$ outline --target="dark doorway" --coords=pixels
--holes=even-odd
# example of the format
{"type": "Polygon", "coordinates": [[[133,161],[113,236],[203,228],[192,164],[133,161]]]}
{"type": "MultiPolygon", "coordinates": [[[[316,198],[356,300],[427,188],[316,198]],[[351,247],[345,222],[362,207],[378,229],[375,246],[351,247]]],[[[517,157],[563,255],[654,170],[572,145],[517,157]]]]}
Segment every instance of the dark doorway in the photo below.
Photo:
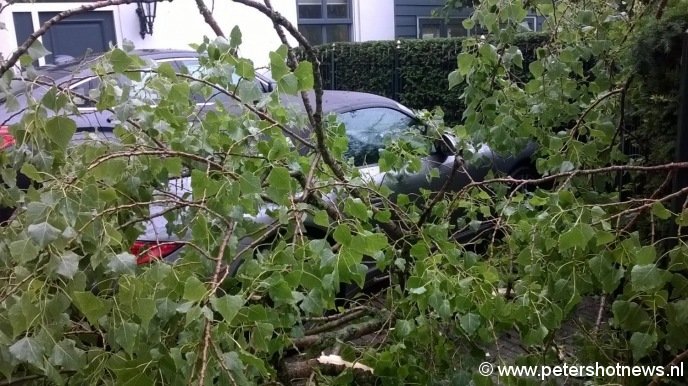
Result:
{"type": "MultiPolygon", "coordinates": [[[[117,42],[112,11],[94,11],[86,13],[74,15],[53,26],[43,37],[43,46],[53,54],[46,56],[46,63],[51,64],[65,59],[82,57],[86,52],[103,52],[108,50],[110,42],[116,44],[117,42]]],[[[42,24],[57,14],[56,12],[39,12],[39,20],[42,24]]]]}

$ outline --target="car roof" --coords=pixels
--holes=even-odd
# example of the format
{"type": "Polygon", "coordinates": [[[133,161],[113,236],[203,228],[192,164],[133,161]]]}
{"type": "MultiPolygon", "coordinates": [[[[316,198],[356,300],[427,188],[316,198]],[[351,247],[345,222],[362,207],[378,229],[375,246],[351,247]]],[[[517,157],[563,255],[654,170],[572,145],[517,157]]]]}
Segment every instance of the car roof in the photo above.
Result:
{"type": "MultiPolygon", "coordinates": [[[[415,115],[410,109],[391,99],[378,95],[360,92],[331,90],[325,90],[323,93],[323,111],[326,113],[343,113],[355,110],[367,108],[389,108],[403,112],[411,116],[415,115]]],[[[290,96],[285,98],[287,102],[298,107],[303,110],[303,102],[301,97],[290,96]]],[[[313,91],[308,93],[311,106],[315,109],[315,96],[313,91]]]]}
{"type": "MultiPolygon", "coordinates": [[[[85,56],[84,57],[71,59],[58,64],[52,64],[40,66],[35,69],[40,74],[56,80],[74,75],[74,73],[89,69],[91,63],[102,57],[105,53],[98,53],[85,56]]],[[[138,49],[130,52],[130,54],[138,56],[142,58],[155,60],[177,58],[186,58],[197,57],[200,55],[196,52],[191,50],[165,49],[138,49]]]]}

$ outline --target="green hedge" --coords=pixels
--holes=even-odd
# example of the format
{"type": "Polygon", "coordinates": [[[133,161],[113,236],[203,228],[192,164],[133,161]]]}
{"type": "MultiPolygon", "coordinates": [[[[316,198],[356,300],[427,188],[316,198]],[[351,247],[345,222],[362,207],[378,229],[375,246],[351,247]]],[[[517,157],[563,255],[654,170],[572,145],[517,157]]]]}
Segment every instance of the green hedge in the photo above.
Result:
{"type": "MultiPolygon", "coordinates": [[[[457,68],[456,57],[461,50],[463,38],[443,38],[422,40],[401,40],[397,46],[397,41],[380,41],[357,43],[337,43],[334,47],[330,45],[317,46],[316,50],[321,62],[325,89],[331,89],[367,92],[386,96],[396,100],[412,108],[421,109],[432,109],[438,105],[444,110],[446,119],[449,123],[456,123],[461,119],[462,105],[459,97],[461,93],[460,87],[453,90],[448,89],[448,74],[457,68]]],[[[523,53],[525,69],[535,55],[534,50],[545,41],[547,35],[539,33],[518,34],[515,41],[523,53]]]]}

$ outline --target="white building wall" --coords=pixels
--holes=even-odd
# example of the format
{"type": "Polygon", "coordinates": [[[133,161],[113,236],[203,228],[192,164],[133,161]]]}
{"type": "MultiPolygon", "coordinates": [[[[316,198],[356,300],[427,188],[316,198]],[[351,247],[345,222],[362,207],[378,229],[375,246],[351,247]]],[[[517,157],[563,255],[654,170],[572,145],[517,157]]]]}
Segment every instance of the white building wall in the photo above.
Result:
{"type": "MultiPolygon", "coordinates": [[[[147,34],[143,40],[139,33],[139,23],[134,4],[106,7],[101,10],[113,10],[117,38],[120,43],[125,39],[132,41],[136,48],[166,48],[189,49],[189,44],[202,42],[204,36],[214,37],[215,35],[198,11],[195,0],[175,0],[171,2],[159,2],[152,36],[147,34]]],[[[280,41],[273,29],[271,20],[258,11],[241,4],[234,3],[228,0],[215,0],[213,14],[224,33],[228,36],[234,26],[238,25],[242,32],[243,42],[240,52],[242,56],[252,59],[258,66],[269,63],[268,52],[279,47],[280,41]]],[[[60,11],[77,7],[83,3],[24,3],[11,5],[0,14],[0,22],[4,23],[7,29],[0,31],[0,51],[6,59],[17,46],[13,23],[12,12],[32,12],[35,30],[39,27],[38,12],[60,11]]],[[[293,23],[297,22],[296,5],[294,0],[279,0],[271,2],[275,9],[293,23]]],[[[206,0],[206,4],[209,8],[213,7],[212,0],[206,0]]]]}
{"type": "Polygon", "coordinates": [[[395,35],[394,16],[394,0],[352,0],[353,4],[353,15],[354,41],[387,40],[394,39],[395,35]]]}

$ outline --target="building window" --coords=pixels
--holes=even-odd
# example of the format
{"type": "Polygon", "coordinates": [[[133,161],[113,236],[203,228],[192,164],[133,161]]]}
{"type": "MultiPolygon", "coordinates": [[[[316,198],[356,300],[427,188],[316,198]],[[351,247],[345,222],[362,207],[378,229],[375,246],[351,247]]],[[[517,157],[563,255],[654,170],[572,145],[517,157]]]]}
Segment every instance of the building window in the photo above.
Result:
{"type": "Polygon", "coordinates": [[[475,35],[477,32],[475,27],[471,30],[467,30],[463,27],[462,23],[465,18],[426,18],[418,18],[418,37],[423,39],[434,38],[459,37],[464,36],[475,35]]]}
{"type": "MultiPolygon", "coordinates": [[[[478,26],[469,30],[465,29],[462,24],[465,18],[442,18],[420,17],[418,20],[418,38],[426,39],[431,38],[435,38],[458,37],[484,34],[487,32],[478,26]]],[[[528,16],[521,24],[524,31],[536,31],[537,25],[535,16],[528,16]]]]}
{"type": "Polygon", "coordinates": [[[351,40],[352,20],[351,0],[297,0],[298,18],[298,27],[300,32],[314,45],[351,40]]]}

